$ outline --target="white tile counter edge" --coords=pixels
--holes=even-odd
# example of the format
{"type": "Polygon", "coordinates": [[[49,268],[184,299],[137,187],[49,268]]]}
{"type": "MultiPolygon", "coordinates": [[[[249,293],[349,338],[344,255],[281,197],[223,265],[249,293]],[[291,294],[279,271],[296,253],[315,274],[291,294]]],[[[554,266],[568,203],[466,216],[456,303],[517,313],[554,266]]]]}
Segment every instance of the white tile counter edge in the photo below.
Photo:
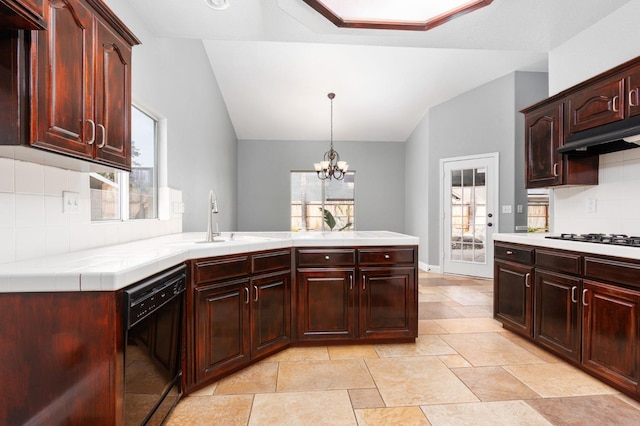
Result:
{"type": "Polygon", "coordinates": [[[579,252],[593,254],[618,257],[636,260],[640,260],[640,248],[614,245],[574,241],[570,241],[546,238],[546,236],[552,234],[530,233],[498,233],[493,235],[494,241],[498,241],[521,244],[579,252]]]}
{"type": "Polygon", "coordinates": [[[105,291],[115,291],[190,259],[218,256],[282,248],[303,247],[419,245],[418,237],[387,231],[354,231],[350,232],[316,232],[302,233],[280,232],[237,232],[232,241],[229,233],[224,233],[221,238],[226,241],[202,244],[206,233],[180,233],[122,244],[11,263],[0,264],[0,293],[19,292],[105,291]]]}

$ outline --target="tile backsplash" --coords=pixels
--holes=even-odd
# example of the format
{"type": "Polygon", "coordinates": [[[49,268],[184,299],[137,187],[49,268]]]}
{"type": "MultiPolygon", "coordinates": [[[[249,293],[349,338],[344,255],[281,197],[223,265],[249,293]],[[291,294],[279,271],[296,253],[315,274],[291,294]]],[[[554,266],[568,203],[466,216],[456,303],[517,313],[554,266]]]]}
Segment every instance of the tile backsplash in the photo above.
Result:
{"type": "Polygon", "coordinates": [[[553,214],[554,222],[552,233],[585,233],[589,232],[604,233],[618,233],[636,236],[640,234],[640,148],[626,150],[600,156],[599,181],[598,186],[560,188],[553,191],[554,212],[553,214]]]}
{"type": "Polygon", "coordinates": [[[76,171],[7,158],[0,158],[0,263],[4,263],[121,243],[163,235],[182,232],[182,214],[176,213],[169,207],[182,202],[182,193],[178,190],[167,188],[160,188],[160,198],[165,200],[163,208],[162,220],[134,220],[126,222],[119,221],[92,223],[90,217],[89,173],[76,171]],[[80,211],[76,213],[63,213],[63,191],[77,192],[80,196],[80,211]]]}

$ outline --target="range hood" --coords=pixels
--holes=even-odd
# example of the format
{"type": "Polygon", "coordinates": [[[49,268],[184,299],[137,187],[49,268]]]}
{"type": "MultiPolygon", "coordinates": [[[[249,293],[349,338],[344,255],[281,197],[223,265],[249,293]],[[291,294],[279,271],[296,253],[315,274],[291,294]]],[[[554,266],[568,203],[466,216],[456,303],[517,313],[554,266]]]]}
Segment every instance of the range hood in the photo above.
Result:
{"type": "Polygon", "coordinates": [[[640,116],[636,116],[576,133],[568,136],[565,141],[564,145],[558,148],[558,152],[571,155],[597,155],[639,147],[640,141],[640,116]]]}

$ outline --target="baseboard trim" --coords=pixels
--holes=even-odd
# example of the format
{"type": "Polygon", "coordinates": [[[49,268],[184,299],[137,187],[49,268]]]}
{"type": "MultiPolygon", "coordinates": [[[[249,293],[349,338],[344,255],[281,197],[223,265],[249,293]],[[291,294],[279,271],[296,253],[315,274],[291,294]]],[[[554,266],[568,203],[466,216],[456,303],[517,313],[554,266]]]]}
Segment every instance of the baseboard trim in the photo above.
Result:
{"type": "Polygon", "coordinates": [[[418,266],[420,270],[433,273],[441,273],[441,269],[439,265],[430,265],[426,263],[422,262],[418,262],[418,266]]]}

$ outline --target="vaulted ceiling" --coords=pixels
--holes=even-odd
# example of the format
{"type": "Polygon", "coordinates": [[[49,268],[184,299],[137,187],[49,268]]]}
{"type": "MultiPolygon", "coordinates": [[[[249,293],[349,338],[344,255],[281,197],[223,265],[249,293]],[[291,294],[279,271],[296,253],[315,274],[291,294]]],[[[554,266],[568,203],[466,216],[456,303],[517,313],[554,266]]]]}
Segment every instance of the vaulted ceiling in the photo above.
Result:
{"type": "Polygon", "coordinates": [[[328,140],[330,104],[326,94],[334,91],[334,140],[405,141],[429,108],[513,71],[547,71],[548,52],[632,0],[495,0],[488,6],[462,16],[426,32],[338,28],[301,0],[229,0],[230,7],[222,11],[213,10],[202,0],[128,0],[157,37],[193,38],[202,40],[239,139],[308,140],[328,140]]]}

